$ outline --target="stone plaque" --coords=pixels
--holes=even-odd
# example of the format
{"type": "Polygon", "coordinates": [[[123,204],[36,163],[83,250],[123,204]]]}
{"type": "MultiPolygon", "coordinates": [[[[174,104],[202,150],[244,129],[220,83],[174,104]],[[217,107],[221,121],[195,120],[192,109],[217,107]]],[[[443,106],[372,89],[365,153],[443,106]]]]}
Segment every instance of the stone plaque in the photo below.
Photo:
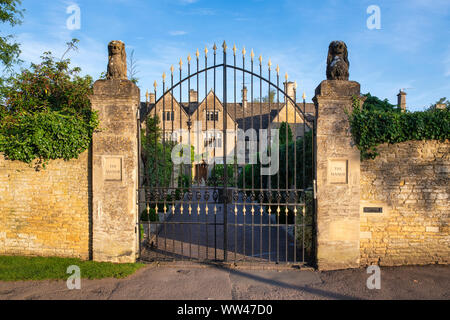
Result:
{"type": "Polygon", "coordinates": [[[334,184],[347,184],[348,182],[348,160],[331,160],[329,163],[328,173],[329,183],[334,184]]]}
{"type": "Polygon", "coordinates": [[[122,159],[118,157],[116,158],[106,158],[105,161],[105,168],[104,177],[106,181],[122,181],[122,159]]]}

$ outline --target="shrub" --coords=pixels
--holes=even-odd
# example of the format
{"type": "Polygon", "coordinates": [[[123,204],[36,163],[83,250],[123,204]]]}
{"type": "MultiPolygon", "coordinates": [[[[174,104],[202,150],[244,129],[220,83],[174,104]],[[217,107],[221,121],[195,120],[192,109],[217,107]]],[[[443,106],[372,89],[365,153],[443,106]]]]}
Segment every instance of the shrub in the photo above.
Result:
{"type": "Polygon", "coordinates": [[[450,138],[450,112],[448,109],[442,110],[432,110],[421,112],[411,112],[401,113],[392,111],[368,110],[360,108],[360,102],[355,96],[353,104],[353,110],[349,117],[351,131],[354,141],[361,152],[361,159],[374,158],[378,155],[376,147],[381,144],[386,143],[393,144],[413,140],[438,140],[443,141],[450,138]]]}
{"type": "Polygon", "coordinates": [[[21,73],[11,76],[0,89],[0,152],[3,152],[8,159],[30,163],[37,158],[45,163],[52,159],[63,159],[68,160],[76,157],[89,147],[93,132],[98,125],[98,118],[96,113],[91,110],[89,96],[92,92],[93,81],[90,76],[81,77],[79,68],[70,69],[70,60],[56,61],[49,51],[43,55],[41,64],[31,64],[30,69],[24,69],[21,73]]]}

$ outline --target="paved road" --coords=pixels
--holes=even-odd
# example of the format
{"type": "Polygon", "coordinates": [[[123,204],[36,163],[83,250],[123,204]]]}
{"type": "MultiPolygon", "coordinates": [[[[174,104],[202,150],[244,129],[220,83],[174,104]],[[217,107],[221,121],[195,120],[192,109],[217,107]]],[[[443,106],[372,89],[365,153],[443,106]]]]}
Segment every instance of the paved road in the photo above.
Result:
{"type": "Polygon", "coordinates": [[[14,283],[0,282],[0,299],[80,299],[97,300],[115,299],[164,300],[171,299],[190,300],[225,299],[223,300],[260,299],[275,300],[308,299],[450,299],[450,266],[435,265],[431,266],[415,267],[382,268],[381,279],[381,290],[370,290],[365,286],[368,276],[364,269],[324,272],[293,270],[264,270],[230,269],[199,265],[176,267],[148,266],[127,279],[119,280],[114,279],[96,280],[82,280],[82,290],[68,291],[65,281],[19,282],[14,283]]]}

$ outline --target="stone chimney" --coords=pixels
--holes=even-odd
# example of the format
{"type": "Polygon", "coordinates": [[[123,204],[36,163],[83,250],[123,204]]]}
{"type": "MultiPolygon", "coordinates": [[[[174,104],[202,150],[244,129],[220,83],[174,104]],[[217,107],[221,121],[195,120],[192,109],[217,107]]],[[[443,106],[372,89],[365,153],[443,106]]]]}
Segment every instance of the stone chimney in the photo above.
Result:
{"type": "Polygon", "coordinates": [[[155,93],[150,93],[149,96],[149,103],[151,104],[155,104],[156,102],[156,98],[155,93]]]}
{"type": "Polygon", "coordinates": [[[442,110],[446,109],[446,104],[436,104],[435,107],[435,109],[439,109],[442,110]]]}
{"type": "Polygon", "coordinates": [[[243,90],[242,91],[242,105],[244,109],[247,108],[248,100],[248,91],[247,87],[244,86],[243,90]]]}
{"type": "Polygon", "coordinates": [[[401,89],[398,95],[397,94],[398,98],[398,108],[402,109],[401,110],[401,112],[406,112],[406,96],[407,94],[403,91],[401,89]]]}
{"type": "Polygon", "coordinates": [[[293,82],[286,82],[284,83],[285,87],[285,93],[294,101],[296,101],[296,92],[295,83],[293,82]]]}
{"type": "Polygon", "coordinates": [[[191,89],[189,93],[190,104],[191,103],[198,103],[198,92],[192,89],[191,89]]]}

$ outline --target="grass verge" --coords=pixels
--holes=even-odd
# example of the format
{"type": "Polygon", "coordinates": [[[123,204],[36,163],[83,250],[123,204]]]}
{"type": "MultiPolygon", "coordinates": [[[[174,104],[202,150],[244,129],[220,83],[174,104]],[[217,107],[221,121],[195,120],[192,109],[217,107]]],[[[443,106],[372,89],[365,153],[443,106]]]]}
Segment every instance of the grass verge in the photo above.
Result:
{"type": "Polygon", "coordinates": [[[85,279],[121,278],[125,278],[131,275],[144,266],[144,264],[136,263],[123,264],[103,263],[72,258],[42,257],[1,256],[0,257],[0,281],[18,281],[41,280],[66,280],[71,275],[66,272],[68,267],[74,265],[78,266],[81,271],[81,277],[85,279]]]}

